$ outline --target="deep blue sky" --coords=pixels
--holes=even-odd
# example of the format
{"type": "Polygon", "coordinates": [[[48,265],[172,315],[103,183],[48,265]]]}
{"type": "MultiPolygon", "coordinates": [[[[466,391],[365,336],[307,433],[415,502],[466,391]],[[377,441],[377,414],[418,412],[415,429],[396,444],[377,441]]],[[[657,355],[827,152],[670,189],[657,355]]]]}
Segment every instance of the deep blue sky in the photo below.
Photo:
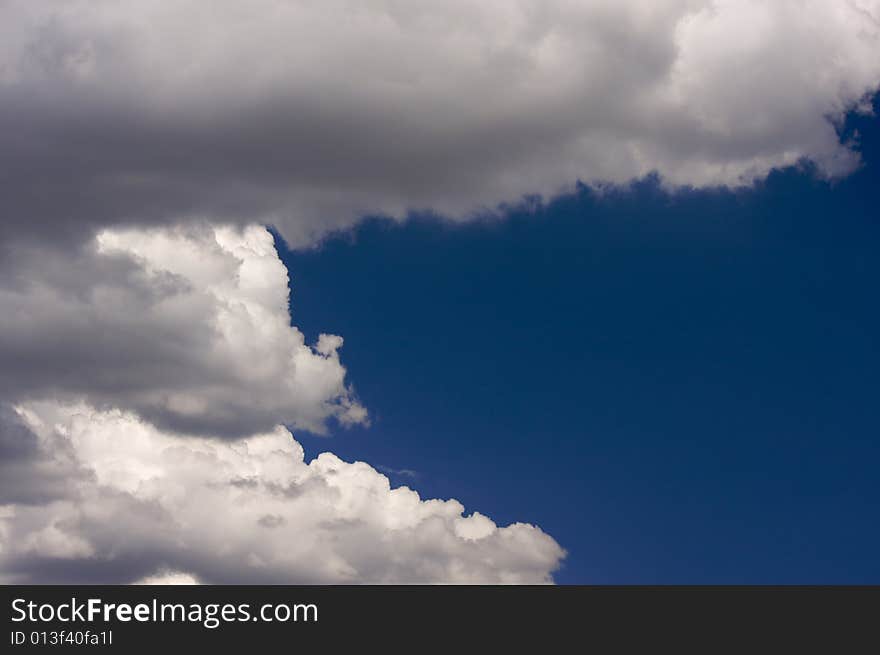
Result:
{"type": "Polygon", "coordinates": [[[537,523],[570,552],[555,580],[569,583],[880,583],[880,307],[878,303],[880,220],[875,192],[880,188],[880,119],[851,119],[847,130],[859,129],[866,166],[836,185],[819,181],[808,171],[781,171],[751,191],[664,194],[653,180],[600,200],[587,190],[558,200],[535,213],[515,212],[502,221],[456,226],[425,218],[398,225],[375,219],[313,251],[289,253],[278,243],[291,274],[293,320],[312,342],[322,330],[345,336],[342,358],[359,395],[374,417],[370,429],[336,430],[330,439],[298,434],[310,457],[324,450],[385,467],[418,471],[417,478],[391,474],[393,482],[409,484],[425,497],[454,497],[503,524],[518,520],[537,523]]]}

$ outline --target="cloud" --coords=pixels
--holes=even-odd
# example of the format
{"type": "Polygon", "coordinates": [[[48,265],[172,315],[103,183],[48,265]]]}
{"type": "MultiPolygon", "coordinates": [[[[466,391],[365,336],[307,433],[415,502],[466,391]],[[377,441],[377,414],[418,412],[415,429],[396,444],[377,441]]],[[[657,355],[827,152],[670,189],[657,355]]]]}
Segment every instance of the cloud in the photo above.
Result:
{"type": "Polygon", "coordinates": [[[326,0],[168,3],[12,0],[4,3],[0,41],[0,147],[6,235],[69,239],[121,222],[174,223],[192,219],[275,224],[293,245],[305,245],[369,212],[403,217],[411,210],[432,210],[459,219],[532,194],[552,195],[581,181],[624,183],[657,170],[669,186],[747,185],[772,169],[812,159],[823,176],[842,176],[858,165],[858,154],[839,140],[833,124],[877,88],[880,77],[880,4],[875,0],[667,0],[419,2],[326,0]]]}
{"type": "Polygon", "coordinates": [[[306,464],[302,449],[284,425],[320,433],[331,420],[344,425],[367,421],[367,412],[354,398],[338,355],[343,338],[323,333],[312,348],[290,321],[287,272],[265,227],[195,226],[105,229],[80,247],[49,258],[40,246],[17,248],[7,274],[0,281],[0,445],[0,580],[16,582],[172,583],[492,582],[549,582],[564,554],[556,542],[533,525],[517,524],[502,528],[478,513],[465,517],[458,501],[423,500],[408,488],[391,489],[389,479],[364,463],[347,463],[327,452],[306,464]]]}
{"type": "Polygon", "coordinates": [[[51,447],[40,439],[12,407],[0,401],[0,507],[7,505],[39,505],[67,497],[77,484],[87,479],[91,473],[80,466],[70,449],[58,442],[51,447]]]}
{"type": "Polygon", "coordinates": [[[89,471],[62,496],[36,504],[7,503],[0,510],[0,569],[6,582],[150,583],[182,580],[209,583],[408,583],[412,582],[475,583],[547,583],[565,553],[558,544],[535,526],[519,523],[502,528],[478,512],[466,517],[459,501],[421,500],[417,493],[405,487],[392,489],[387,478],[363,462],[348,463],[326,452],[306,464],[301,447],[283,427],[239,441],[186,437],[158,429],[130,413],[117,410],[100,411],[83,404],[69,405],[52,401],[29,403],[15,411],[37,442],[41,456],[51,460],[59,453],[73,453],[77,466],[89,471]]]}
{"type": "Polygon", "coordinates": [[[106,230],[79,249],[50,258],[39,248],[16,250],[11,268],[15,274],[0,278],[0,393],[10,401],[46,397],[73,400],[84,398],[96,406],[128,409],[155,424],[179,432],[235,437],[272,429],[278,423],[322,434],[329,418],[345,425],[367,422],[367,414],[345,382],[346,372],[337,354],[344,341],[339,336],[321,335],[315,348],[306,344],[302,333],[289,322],[287,271],[276,254],[272,236],[263,228],[200,227],[106,230]]]}
{"type": "Polygon", "coordinates": [[[167,571],[163,570],[153,575],[151,575],[135,582],[132,584],[147,585],[196,585],[200,582],[191,575],[176,571],[167,571]]]}
{"type": "Polygon", "coordinates": [[[376,469],[384,473],[391,475],[404,477],[413,479],[419,477],[418,472],[414,470],[405,468],[397,469],[381,465],[376,465],[376,469]]]}

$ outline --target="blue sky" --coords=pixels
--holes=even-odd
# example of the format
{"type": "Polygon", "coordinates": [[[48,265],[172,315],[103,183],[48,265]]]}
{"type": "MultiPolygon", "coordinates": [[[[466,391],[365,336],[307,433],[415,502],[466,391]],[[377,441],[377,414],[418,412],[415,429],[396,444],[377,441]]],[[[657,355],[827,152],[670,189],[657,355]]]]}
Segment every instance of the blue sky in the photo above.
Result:
{"type": "Polygon", "coordinates": [[[425,497],[454,497],[502,524],[518,520],[537,523],[570,553],[555,579],[562,583],[850,583],[880,582],[879,463],[880,453],[880,311],[877,304],[880,228],[875,202],[880,174],[880,120],[850,115],[842,136],[859,138],[865,166],[843,181],[823,183],[809,169],[777,171],[752,190],[664,193],[652,179],[600,198],[588,190],[558,199],[535,212],[513,212],[503,220],[460,226],[424,217],[401,225],[376,218],[311,250],[290,252],[276,239],[292,279],[292,319],[313,341],[321,330],[345,335],[343,358],[360,397],[373,415],[372,427],[333,431],[331,440],[299,434],[309,458],[324,450],[395,470],[413,470],[417,475],[389,473],[395,484],[409,484],[425,497]]]}

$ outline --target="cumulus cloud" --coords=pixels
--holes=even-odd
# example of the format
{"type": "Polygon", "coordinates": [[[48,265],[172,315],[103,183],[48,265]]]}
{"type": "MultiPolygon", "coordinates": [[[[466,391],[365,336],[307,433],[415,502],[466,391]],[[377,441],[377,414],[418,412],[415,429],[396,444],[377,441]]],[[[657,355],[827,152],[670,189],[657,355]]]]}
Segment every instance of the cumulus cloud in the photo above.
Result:
{"type": "Polygon", "coordinates": [[[839,140],[833,124],[880,83],[880,3],[876,0],[560,0],[407,2],[334,0],[177,2],[7,0],[0,27],[0,168],[3,172],[5,233],[69,236],[124,221],[177,223],[189,217],[276,224],[292,244],[304,245],[368,212],[403,217],[408,211],[428,209],[459,219],[530,194],[552,195],[578,181],[623,183],[656,170],[669,185],[746,185],[774,168],[812,159],[824,176],[844,175],[859,163],[857,153],[839,140]]]}
{"type": "Polygon", "coordinates": [[[549,582],[564,553],[554,540],[533,526],[521,524],[500,528],[479,512],[466,517],[458,501],[423,500],[408,488],[392,489],[388,479],[364,463],[347,463],[327,452],[308,463],[285,425],[321,433],[330,419],[342,425],[367,421],[366,411],[354,398],[338,355],[343,338],[323,333],[312,347],[290,320],[287,271],[278,257],[271,234],[264,227],[197,226],[105,229],[78,248],[50,258],[38,247],[16,249],[7,275],[0,282],[0,437],[0,579],[10,582],[194,583],[473,582],[549,582]]]}
{"type": "Polygon", "coordinates": [[[48,258],[39,248],[16,250],[10,274],[0,279],[0,394],[11,400],[48,397],[73,400],[84,397],[97,406],[129,409],[158,425],[175,431],[237,437],[283,425],[323,433],[328,419],[344,424],[365,423],[368,415],[344,381],[346,373],[338,354],[343,338],[324,334],[313,348],[306,344],[302,333],[290,323],[287,270],[278,257],[271,234],[263,227],[232,228],[204,226],[181,228],[107,230],[72,252],[48,258]]]}
{"type": "Polygon", "coordinates": [[[502,528],[478,512],[467,516],[459,501],[423,500],[408,487],[391,488],[388,479],[363,462],[347,463],[326,452],[306,464],[301,447],[283,427],[239,441],[186,437],[158,429],[130,413],[48,401],[16,407],[17,422],[31,433],[40,456],[52,461],[60,452],[73,454],[59,466],[75,466],[86,471],[62,496],[31,504],[11,503],[0,506],[0,569],[6,582],[176,583],[180,581],[212,583],[391,583],[430,582],[547,583],[565,553],[556,542],[535,526],[519,523],[502,528]]]}

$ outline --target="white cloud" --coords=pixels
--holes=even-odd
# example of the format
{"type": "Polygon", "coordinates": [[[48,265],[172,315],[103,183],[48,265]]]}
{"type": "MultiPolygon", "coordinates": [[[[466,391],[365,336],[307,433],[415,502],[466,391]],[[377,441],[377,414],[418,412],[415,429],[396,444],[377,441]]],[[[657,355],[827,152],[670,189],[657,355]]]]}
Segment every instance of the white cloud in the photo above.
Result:
{"type": "Polygon", "coordinates": [[[130,409],[156,423],[178,431],[239,436],[285,424],[321,433],[330,417],[344,424],[366,422],[367,412],[351,395],[338,354],[342,337],[321,334],[315,349],[306,344],[302,333],[289,322],[287,272],[277,255],[271,235],[262,227],[231,228],[202,226],[197,228],[105,230],[98,234],[95,243],[61,257],[51,257],[39,250],[17,252],[14,277],[0,280],[0,387],[7,397],[87,398],[96,405],[130,409]]]}
{"type": "Polygon", "coordinates": [[[168,3],[22,0],[4,3],[0,35],[0,165],[6,176],[7,230],[55,238],[122,221],[178,222],[190,217],[277,224],[290,242],[301,246],[372,211],[402,217],[409,210],[429,209],[457,218],[532,194],[553,195],[580,180],[623,183],[657,170],[669,185],[747,185],[773,168],[812,159],[826,176],[844,175],[859,163],[857,154],[838,140],[833,124],[880,84],[880,3],[876,0],[521,0],[417,2],[328,0],[168,3]]]}
{"type": "Polygon", "coordinates": [[[347,463],[327,452],[306,464],[301,447],[283,427],[239,441],[187,437],[159,430],[131,414],[116,410],[98,411],[88,406],[41,402],[20,408],[21,419],[38,439],[43,455],[72,451],[79,466],[88,471],[65,496],[40,504],[6,504],[0,515],[0,568],[11,581],[174,582],[182,578],[210,583],[266,582],[329,583],[485,582],[490,583],[549,582],[564,553],[553,539],[532,525],[518,523],[501,528],[482,514],[466,515],[458,501],[423,500],[407,487],[392,489],[387,478],[363,462],[347,463]]]}
{"type": "Polygon", "coordinates": [[[183,572],[162,570],[156,574],[145,577],[133,583],[141,585],[196,585],[200,582],[191,575],[183,572]]]}

